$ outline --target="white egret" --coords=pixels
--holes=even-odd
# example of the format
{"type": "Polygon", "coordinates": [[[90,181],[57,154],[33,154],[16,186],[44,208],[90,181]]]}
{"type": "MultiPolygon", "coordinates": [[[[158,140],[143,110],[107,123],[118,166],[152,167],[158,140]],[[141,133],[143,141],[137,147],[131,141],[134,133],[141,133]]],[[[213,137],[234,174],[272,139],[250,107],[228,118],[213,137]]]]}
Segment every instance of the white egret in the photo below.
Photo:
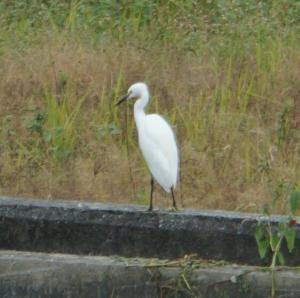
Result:
{"type": "Polygon", "coordinates": [[[172,194],[173,206],[175,210],[177,209],[175,200],[174,191],[177,180],[179,168],[179,156],[174,133],[169,125],[164,118],[157,114],[150,114],[146,115],[144,109],[147,105],[149,101],[149,93],[147,85],[141,82],[133,84],[128,90],[128,94],[119,100],[118,105],[127,100],[136,99],[134,106],[134,116],[137,128],[138,134],[139,145],[151,173],[151,186],[149,211],[151,211],[153,207],[154,178],[165,191],[172,194]]]}

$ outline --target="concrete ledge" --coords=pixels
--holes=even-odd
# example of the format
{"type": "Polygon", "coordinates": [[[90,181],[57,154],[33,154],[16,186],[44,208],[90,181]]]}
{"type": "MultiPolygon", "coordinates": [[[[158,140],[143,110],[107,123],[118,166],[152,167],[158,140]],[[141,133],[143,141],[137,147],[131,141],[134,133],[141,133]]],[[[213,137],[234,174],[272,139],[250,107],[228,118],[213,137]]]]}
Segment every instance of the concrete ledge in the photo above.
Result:
{"type": "MultiPolygon", "coordinates": [[[[0,251],[0,297],[6,298],[25,297],[47,297],[51,298],[70,297],[74,298],[89,297],[127,297],[136,298],[147,297],[151,298],[170,297],[232,297],[239,298],[270,297],[271,289],[271,273],[255,267],[245,266],[221,266],[205,263],[201,266],[201,263],[186,262],[184,266],[172,265],[166,261],[149,259],[125,259],[114,257],[83,257],[72,255],[65,255],[7,251],[0,251]]],[[[276,273],[277,297],[300,297],[300,274],[294,271],[289,271],[282,269],[276,273]]]]}
{"type": "MultiPolygon", "coordinates": [[[[146,208],[141,206],[108,205],[77,202],[63,202],[55,201],[18,199],[2,197],[0,201],[0,249],[6,249],[77,254],[108,255],[114,254],[131,257],[147,257],[170,258],[182,257],[187,254],[196,254],[202,258],[229,261],[254,265],[263,264],[259,257],[254,237],[254,229],[258,219],[263,218],[256,214],[251,214],[217,211],[198,211],[188,210],[176,212],[161,210],[150,213],[142,211],[146,208]]],[[[300,263],[300,234],[299,225],[297,225],[297,232],[296,247],[293,254],[286,256],[288,265],[295,265],[300,263]]],[[[280,221],[282,217],[278,216],[272,219],[274,223],[280,221]]]]}

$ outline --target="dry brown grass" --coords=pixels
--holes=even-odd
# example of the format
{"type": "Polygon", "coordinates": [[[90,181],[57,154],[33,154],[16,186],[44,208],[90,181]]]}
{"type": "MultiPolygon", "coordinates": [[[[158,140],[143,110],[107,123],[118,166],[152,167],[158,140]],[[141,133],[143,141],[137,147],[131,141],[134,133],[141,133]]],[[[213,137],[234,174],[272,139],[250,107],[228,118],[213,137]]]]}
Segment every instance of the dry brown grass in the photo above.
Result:
{"type": "MultiPolygon", "coordinates": [[[[229,58],[210,56],[210,52],[204,52],[201,58],[184,54],[180,51],[153,47],[147,50],[125,45],[121,47],[117,44],[103,45],[93,48],[82,42],[67,40],[62,36],[54,36],[41,41],[38,46],[14,51],[8,50],[1,56],[0,77],[0,135],[1,139],[0,158],[0,192],[5,195],[84,200],[105,202],[138,203],[147,204],[148,197],[149,175],[138,148],[131,108],[118,110],[112,104],[134,81],[146,81],[151,88],[152,100],[149,110],[164,114],[176,127],[181,156],[181,182],[177,190],[177,197],[182,196],[185,207],[257,211],[275,199],[274,191],[281,192],[277,211],[285,212],[287,199],[281,184],[289,187],[299,184],[300,160],[300,58],[299,51],[291,47],[281,48],[271,45],[243,58],[233,56],[229,58]],[[50,117],[46,93],[55,101],[66,103],[66,114],[70,113],[83,95],[87,94],[69,134],[74,138],[69,156],[62,160],[55,159],[50,147],[55,143],[45,143],[39,133],[28,130],[28,123],[40,111],[46,111],[50,117]],[[111,124],[123,130],[115,134],[106,128],[111,124]],[[96,138],[100,127],[106,133],[100,138],[96,138]],[[279,114],[286,110],[281,123],[279,114]],[[67,76],[65,86],[61,75],[67,76]]],[[[155,195],[155,204],[159,206],[170,206],[170,198],[159,190],[155,195]]],[[[42,128],[45,132],[52,130],[49,118],[42,128]]],[[[62,108],[59,103],[55,109],[62,108]]]]}

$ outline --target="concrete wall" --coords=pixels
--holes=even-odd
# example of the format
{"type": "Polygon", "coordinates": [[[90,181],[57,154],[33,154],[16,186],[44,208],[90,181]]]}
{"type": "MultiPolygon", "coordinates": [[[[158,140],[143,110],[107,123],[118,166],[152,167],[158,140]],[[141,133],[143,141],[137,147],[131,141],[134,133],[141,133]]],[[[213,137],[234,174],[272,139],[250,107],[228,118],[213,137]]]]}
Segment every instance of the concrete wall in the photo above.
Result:
{"type": "MultiPolygon", "coordinates": [[[[0,251],[0,297],[4,298],[25,297],[35,298],[40,297],[58,298],[63,297],[77,298],[88,297],[101,297],[140,298],[144,297],[155,298],[178,297],[188,297],[223,298],[227,297],[244,298],[270,297],[271,289],[271,273],[255,267],[243,266],[236,266],[204,265],[191,269],[187,263],[185,267],[169,267],[166,262],[164,267],[162,262],[151,259],[125,259],[113,257],[83,257],[71,255],[65,255],[7,251],[0,251]]],[[[277,286],[277,297],[295,298],[300,296],[300,275],[294,271],[281,270],[276,274],[277,286]]]]}
{"type": "MultiPolygon", "coordinates": [[[[267,268],[248,266],[269,264],[270,258],[262,261],[259,257],[254,237],[254,230],[258,220],[265,220],[257,214],[251,214],[217,211],[197,211],[189,210],[174,212],[163,211],[145,212],[142,206],[133,206],[94,204],[74,202],[43,201],[8,198],[0,198],[0,297],[12,298],[17,297],[117,297],[126,298],[157,297],[161,298],[174,297],[236,297],[270,297],[272,285],[271,273],[267,268]],[[193,254],[196,259],[184,257],[193,254]],[[211,258],[214,262],[204,261],[211,258]]],[[[280,267],[276,275],[276,297],[300,297],[300,276],[296,270],[280,267]]],[[[300,240],[299,225],[297,225],[296,247],[292,255],[284,248],[286,259],[290,265],[298,265],[300,260],[300,240]]],[[[272,217],[272,224],[277,225],[282,217],[272,217]]]]}
{"type": "MultiPolygon", "coordinates": [[[[116,254],[131,257],[148,257],[171,258],[181,257],[187,254],[196,254],[203,258],[219,260],[255,265],[262,265],[269,264],[270,259],[260,260],[254,236],[254,230],[260,215],[252,214],[217,211],[189,211],[169,212],[161,210],[154,212],[144,212],[143,207],[133,206],[94,204],[70,202],[44,201],[37,201],[7,198],[0,198],[0,249],[9,249],[77,254],[109,255],[116,254]]],[[[287,264],[296,265],[300,263],[300,230],[298,224],[297,231],[296,246],[292,254],[288,253],[284,243],[283,250],[286,255],[287,264]]],[[[282,218],[277,216],[272,219],[274,224],[278,223],[282,218]]]]}

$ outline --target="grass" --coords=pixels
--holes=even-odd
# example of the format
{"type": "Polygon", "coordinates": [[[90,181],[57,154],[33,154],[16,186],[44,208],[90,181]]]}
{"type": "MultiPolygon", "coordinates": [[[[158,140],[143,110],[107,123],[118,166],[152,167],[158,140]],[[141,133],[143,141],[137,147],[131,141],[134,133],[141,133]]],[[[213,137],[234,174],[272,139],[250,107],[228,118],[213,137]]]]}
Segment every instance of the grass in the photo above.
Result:
{"type": "MultiPolygon", "coordinates": [[[[149,174],[137,145],[137,138],[131,105],[118,109],[113,105],[134,81],[147,81],[153,97],[148,111],[160,112],[168,119],[176,131],[181,154],[181,182],[177,190],[177,196],[181,196],[187,208],[219,208],[232,210],[259,211],[271,203],[276,212],[285,213],[288,207],[288,194],[300,184],[300,34],[300,7],[298,1],[237,1],[105,1],[21,1],[3,1],[0,5],[0,186],[1,194],[7,195],[114,202],[148,203],[149,189],[149,174]]],[[[157,206],[170,206],[170,198],[160,191],[155,194],[157,206]]]]}

